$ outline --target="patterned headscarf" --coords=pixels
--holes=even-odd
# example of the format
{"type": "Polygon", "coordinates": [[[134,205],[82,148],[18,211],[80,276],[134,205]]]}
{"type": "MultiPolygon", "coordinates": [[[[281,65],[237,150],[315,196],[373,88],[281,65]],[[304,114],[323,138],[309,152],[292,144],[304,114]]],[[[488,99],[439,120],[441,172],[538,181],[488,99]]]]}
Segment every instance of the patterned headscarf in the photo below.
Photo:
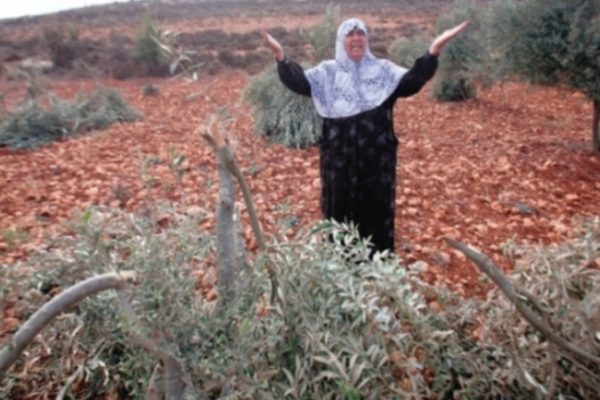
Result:
{"type": "Polygon", "coordinates": [[[310,84],[313,101],[317,111],[324,118],[339,118],[352,116],[378,107],[393,93],[400,80],[407,70],[398,66],[390,61],[376,58],[370,51],[367,44],[364,57],[358,62],[353,61],[346,53],[344,42],[346,35],[355,29],[363,30],[367,35],[367,28],[363,21],[353,18],[343,22],[338,29],[336,41],[335,59],[322,62],[317,66],[306,71],[306,75],[310,84]]]}

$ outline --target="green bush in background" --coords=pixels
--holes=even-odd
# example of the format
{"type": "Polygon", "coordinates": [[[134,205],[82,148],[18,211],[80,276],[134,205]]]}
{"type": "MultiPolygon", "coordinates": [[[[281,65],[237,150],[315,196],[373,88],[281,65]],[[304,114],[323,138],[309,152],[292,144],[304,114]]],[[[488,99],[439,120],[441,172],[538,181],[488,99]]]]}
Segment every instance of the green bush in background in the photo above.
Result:
{"type": "Polygon", "coordinates": [[[600,0],[579,0],[568,2],[557,0],[529,0],[524,1],[496,2],[490,10],[490,17],[492,33],[489,38],[493,40],[496,59],[504,65],[502,77],[518,77],[534,83],[550,85],[565,84],[584,93],[593,103],[594,114],[592,132],[592,150],[600,152],[600,61],[600,0]]]}
{"type": "Polygon", "coordinates": [[[390,47],[389,53],[390,55],[390,59],[401,66],[408,69],[412,67],[417,59],[425,54],[429,47],[431,40],[424,35],[421,34],[410,37],[402,37],[394,41],[390,47]]]}
{"type": "Polygon", "coordinates": [[[79,30],[75,27],[70,27],[66,28],[49,28],[44,30],[43,34],[45,42],[50,52],[50,56],[54,66],[58,68],[70,69],[78,55],[81,45],[79,39],[79,30]]]}
{"type": "Polygon", "coordinates": [[[474,65],[480,63],[481,46],[476,36],[479,23],[478,8],[473,0],[459,0],[454,3],[454,7],[450,13],[439,18],[437,22],[437,32],[439,33],[466,20],[470,21],[470,28],[446,46],[440,56],[438,69],[434,85],[434,97],[439,100],[450,101],[461,101],[476,97],[476,87],[474,83],[474,65]]]}
{"type": "Polygon", "coordinates": [[[157,41],[161,36],[161,30],[157,27],[155,22],[150,14],[146,13],[143,17],[140,27],[135,40],[133,53],[134,55],[134,60],[144,67],[147,75],[164,75],[168,74],[168,63],[157,41]]]}
{"type": "Polygon", "coordinates": [[[330,3],[327,7],[324,15],[320,22],[308,29],[303,35],[314,50],[317,63],[324,60],[335,58],[335,46],[337,30],[341,21],[341,7],[330,3]]]}

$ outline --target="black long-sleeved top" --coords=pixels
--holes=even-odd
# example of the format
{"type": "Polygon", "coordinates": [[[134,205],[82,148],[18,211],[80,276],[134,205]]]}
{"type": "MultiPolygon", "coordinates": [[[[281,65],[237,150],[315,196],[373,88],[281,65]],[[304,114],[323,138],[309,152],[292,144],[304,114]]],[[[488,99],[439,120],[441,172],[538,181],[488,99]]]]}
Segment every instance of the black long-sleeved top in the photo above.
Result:
{"type": "MultiPolygon", "coordinates": [[[[370,237],[376,250],[394,249],[394,229],[396,170],[396,153],[398,141],[395,135],[393,125],[393,108],[398,98],[410,96],[420,91],[427,81],[433,77],[437,68],[437,57],[427,53],[416,61],[413,67],[404,74],[393,93],[380,106],[353,116],[340,118],[324,118],[320,143],[320,165],[322,192],[321,203],[323,218],[344,222],[354,222],[358,227],[359,233],[364,237],[370,237]]],[[[301,66],[287,58],[278,63],[278,71],[281,82],[289,89],[301,95],[311,96],[310,84],[301,66]]]]}

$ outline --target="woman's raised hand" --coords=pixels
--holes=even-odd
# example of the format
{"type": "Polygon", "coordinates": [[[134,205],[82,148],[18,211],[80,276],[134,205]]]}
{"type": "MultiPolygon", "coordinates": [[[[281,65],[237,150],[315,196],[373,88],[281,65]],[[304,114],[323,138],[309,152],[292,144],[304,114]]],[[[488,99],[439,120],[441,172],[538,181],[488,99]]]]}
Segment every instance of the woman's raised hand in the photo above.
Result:
{"type": "Polygon", "coordinates": [[[435,38],[430,47],[429,53],[433,55],[439,55],[446,44],[455,38],[459,34],[467,28],[469,24],[469,21],[464,21],[464,22],[452,28],[446,30],[441,34],[435,38]]]}
{"type": "Polygon", "coordinates": [[[274,56],[277,61],[283,61],[285,56],[283,49],[280,43],[275,39],[262,27],[259,31],[262,37],[264,43],[266,47],[270,49],[274,56]]]}

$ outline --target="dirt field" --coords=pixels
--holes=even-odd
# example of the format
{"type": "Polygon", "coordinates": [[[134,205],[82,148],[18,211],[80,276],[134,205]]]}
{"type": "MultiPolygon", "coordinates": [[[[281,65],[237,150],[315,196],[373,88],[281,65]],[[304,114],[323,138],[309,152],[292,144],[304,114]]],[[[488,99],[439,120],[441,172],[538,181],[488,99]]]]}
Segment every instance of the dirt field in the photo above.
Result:
{"type": "MultiPolygon", "coordinates": [[[[547,88],[515,83],[508,83],[481,91],[477,99],[461,103],[445,103],[432,100],[430,83],[418,96],[398,102],[395,111],[396,130],[401,143],[399,149],[396,234],[396,252],[409,263],[421,260],[430,265],[426,277],[433,282],[450,285],[466,295],[481,294],[490,288],[480,284],[477,272],[466,260],[443,243],[442,237],[456,238],[477,247],[507,269],[512,266],[502,255],[502,245],[508,242],[556,243],[573,233],[573,228],[590,216],[600,215],[600,202],[596,200],[600,184],[600,157],[589,153],[592,106],[582,95],[562,88],[547,88]]],[[[47,245],[46,235],[57,235],[67,229],[61,224],[90,205],[101,204],[136,211],[155,200],[164,199],[191,213],[214,209],[217,189],[213,155],[194,131],[213,109],[226,105],[235,117],[230,129],[238,158],[250,181],[261,220],[268,235],[294,234],[297,230],[319,220],[318,149],[292,150],[266,143],[254,135],[250,110],[239,100],[251,77],[244,71],[223,70],[191,84],[167,79],[133,79],[122,81],[100,77],[97,83],[118,88],[130,103],[145,114],[143,121],[115,126],[99,132],[25,152],[0,148],[0,263],[8,264],[26,260],[28,252],[47,245]],[[166,165],[174,153],[186,156],[182,181],[178,184],[166,165]],[[150,82],[160,86],[159,96],[141,96],[142,88],[150,82]],[[146,163],[151,158],[159,162],[146,163]]],[[[271,16],[248,11],[236,18],[226,15],[165,19],[167,27],[189,32],[198,25],[240,32],[255,29],[255,25],[295,27],[310,25],[322,16],[310,8],[300,19],[295,10],[285,14],[277,7],[271,16]]],[[[442,2],[430,2],[427,7],[405,13],[402,23],[399,15],[365,14],[369,24],[388,24],[398,29],[407,21],[416,24],[431,23],[442,2]]],[[[65,99],[94,86],[95,82],[65,76],[49,80],[52,90],[65,99]]],[[[11,46],[6,42],[25,40],[32,23],[46,24],[46,19],[0,24],[4,50],[11,46]]],[[[9,106],[24,95],[24,82],[3,80],[0,87],[9,106]]],[[[91,22],[87,35],[104,34],[112,27],[108,22],[91,22]]],[[[213,222],[209,217],[200,228],[212,229],[213,222]]],[[[248,244],[253,246],[247,222],[248,244]]]]}

